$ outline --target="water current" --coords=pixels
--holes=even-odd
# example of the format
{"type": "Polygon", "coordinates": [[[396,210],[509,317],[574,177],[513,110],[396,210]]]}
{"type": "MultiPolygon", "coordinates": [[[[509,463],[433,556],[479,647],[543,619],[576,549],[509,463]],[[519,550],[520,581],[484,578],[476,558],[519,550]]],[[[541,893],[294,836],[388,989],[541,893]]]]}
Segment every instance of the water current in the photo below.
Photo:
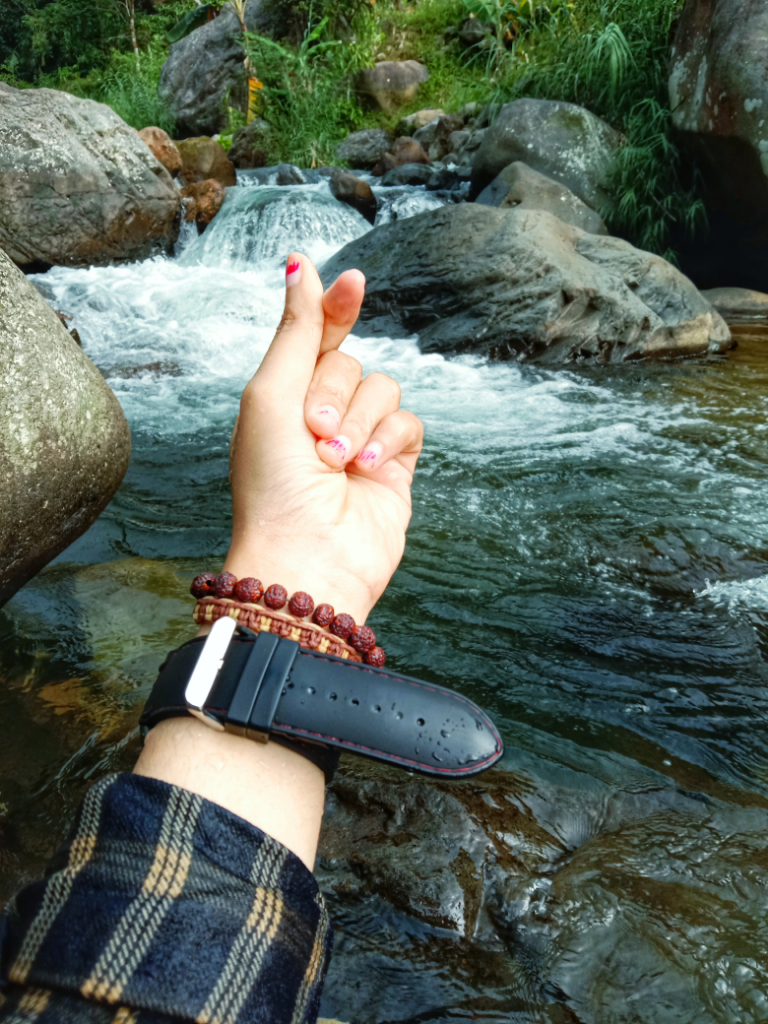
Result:
{"type": "MultiPolygon", "coordinates": [[[[403,403],[425,422],[426,444],[414,487],[414,516],[403,563],[371,621],[385,642],[391,666],[459,689],[485,706],[502,728],[507,750],[501,769],[453,788],[346,763],[329,801],[329,826],[317,872],[337,923],[336,953],[325,990],[323,1014],[354,1023],[457,1020],[670,1024],[768,1021],[768,760],[766,752],[768,621],[768,360],[747,332],[733,358],[716,363],[551,370],[421,354],[416,339],[353,336],[344,346],[369,370],[384,370],[402,383],[403,403]]],[[[86,351],[106,375],[130,422],[134,451],[126,482],[93,528],[18,594],[2,612],[0,885],[2,899],[42,869],[86,786],[107,772],[129,768],[138,748],[136,717],[164,652],[189,637],[188,583],[193,572],[219,566],[229,540],[227,449],[240,391],[262,356],[281,313],[284,255],[300,248],[319,263],[370,226],[318,185],[235,189],[204,236],[185,231],[175,256],[122,267],[52,270],[34,280],[56,307],[72,315],[86,351]]],[[[418,189],[380,190],[383,220],[416,214],[443,201],[418,189]]]]}

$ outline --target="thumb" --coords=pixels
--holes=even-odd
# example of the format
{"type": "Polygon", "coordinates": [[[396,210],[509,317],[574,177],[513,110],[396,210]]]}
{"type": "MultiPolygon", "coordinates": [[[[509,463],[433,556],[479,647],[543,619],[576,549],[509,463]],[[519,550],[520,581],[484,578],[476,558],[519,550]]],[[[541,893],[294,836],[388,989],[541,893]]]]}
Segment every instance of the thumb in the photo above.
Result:
{"type": "Polygon", "coordinates": [[[314,373],[324,329],[323,286],[315,267],[307,256],[293,252],[288,258],[286,265],[286,294],[284,312],[274,338],[255,376],[280,400],[298,403],[302,408],[314,373]]]}

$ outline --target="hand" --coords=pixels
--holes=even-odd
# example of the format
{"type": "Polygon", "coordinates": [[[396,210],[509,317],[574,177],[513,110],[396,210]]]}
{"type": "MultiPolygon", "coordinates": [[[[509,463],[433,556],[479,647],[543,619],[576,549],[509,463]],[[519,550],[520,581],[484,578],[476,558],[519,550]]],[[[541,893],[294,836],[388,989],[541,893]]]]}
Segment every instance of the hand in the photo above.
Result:
{"type": "Polygon", "coordinates": [[[245,388],[232,440],[230,458],[234,531],[225,569],[238,577],[255,576],[266,586],[279,582],[291,592],[308,591],[317,604],[327,602],[362,624],[387,585],[402,556],[411,512],[410,486],[423,439],[423,424],[411,413],[399,410],[400,388],[392,378],[375,372],[363,380],[360,362],[338,350],[357,319],[364,292],[364,276],[358,271],[345,271],[325,293],[314,266],[306,256],[292,255],[287,262],[285,311],[277,333],[257,373],[245,388]]]}

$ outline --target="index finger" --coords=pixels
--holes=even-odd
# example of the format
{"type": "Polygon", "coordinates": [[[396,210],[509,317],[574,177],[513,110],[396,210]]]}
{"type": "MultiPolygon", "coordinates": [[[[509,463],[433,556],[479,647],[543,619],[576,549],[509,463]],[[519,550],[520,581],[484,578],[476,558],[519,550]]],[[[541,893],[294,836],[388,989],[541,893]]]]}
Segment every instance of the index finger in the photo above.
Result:
{"type": "Polygon", "coordinates": [[[323,306],[323,285],[310,259],[302,254],[292,253],[286,262],[286,297],[283,315],[273,340],[256,374],[260,382],[268,386],[270,391],[283,397],[295,396],[302,404],[313,375],[320,348],[325,321],[323,306]]]}
{"type": "Polygon", "coordinates": [[[286,266],[286,300],[283,316],[274,338],[257,374],[262,382],[269,383],[271,391],[284,397],[291,393],[303,403],[312,379],[319,356],[340,346],[357,320],[364,293],[365,279],[360,271],[351,270],[343,272],[325,293],[317,271],[309,258],[301,254],[290,254],[286,266]]]}

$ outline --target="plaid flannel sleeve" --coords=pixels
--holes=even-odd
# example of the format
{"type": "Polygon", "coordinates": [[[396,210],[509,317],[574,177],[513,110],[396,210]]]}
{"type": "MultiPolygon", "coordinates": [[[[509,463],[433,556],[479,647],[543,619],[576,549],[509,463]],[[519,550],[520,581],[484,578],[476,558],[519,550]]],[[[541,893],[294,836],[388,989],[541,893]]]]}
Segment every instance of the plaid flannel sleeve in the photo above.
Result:
{"type": "Polygon", "coordinates": [[[0,949],[0,978],[4,998],[0,1018],[18,1024],[87,1024],[146,1024],[171,1018],[213,1024],[315,1024],[320,994],[329,959],[332,935],[329,917],[313,875],[293,853],[237,816],[185,790],[137,775],[107,777],[93,786],[82,805],[68,843],[52,862],[44,879],[24,889],[8,909],[0,949]]]}

